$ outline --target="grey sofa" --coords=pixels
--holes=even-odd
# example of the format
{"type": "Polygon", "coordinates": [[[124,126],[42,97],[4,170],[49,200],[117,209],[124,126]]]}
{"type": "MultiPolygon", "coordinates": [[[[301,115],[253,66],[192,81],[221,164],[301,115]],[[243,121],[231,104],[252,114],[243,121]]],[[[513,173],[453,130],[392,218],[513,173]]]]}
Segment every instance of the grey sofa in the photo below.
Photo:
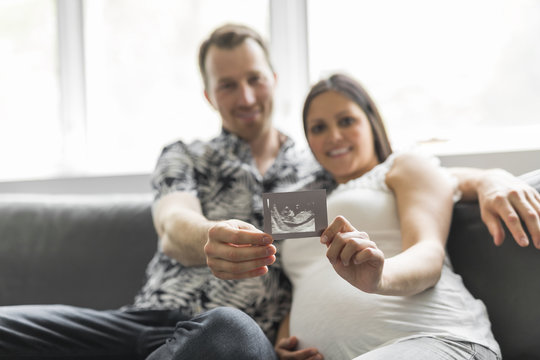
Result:
{"type": "MultiPolygon", "coordinates": [[[[157,242],[150,214],[151,198],[145,195],[106,195],[102,196],[80,195],[0,195],[0,305],[61,303],[100,309],[116,308],[129,303],[142,284],[145,267],[155,251],[157,242]]],[[[453,265],[473,294],[485,302],[493,325],[493,331],[503,350],[504,359],[540,359],[540,251],[533,247],[521,248],[508,239],[502,247],[495,247],[479,216],[478,206],[474,204],[458,204],[455,209],[448,247],[453,265]]],[[[540,170],[525,176],[526,180],[540,190],[540,170]]]]}
{"type": "MultiPolygon", "coordinates": [[[[494,246],[488,231],[481,221],[478,204],[458,203],[455,208],[447,248],[455,271],[461,275],[466,286],[474,296],[483,300],[488,310],[494,334],[503,352],[503,359],[525,360],[530,359],[540,359],[540,251],[531,245],[525,248],[518,246],[507,230],[506,240],[501,247],[494,246]]],[[[524,180],[540,191],[540,169],[522,176],[524,180]]]]}

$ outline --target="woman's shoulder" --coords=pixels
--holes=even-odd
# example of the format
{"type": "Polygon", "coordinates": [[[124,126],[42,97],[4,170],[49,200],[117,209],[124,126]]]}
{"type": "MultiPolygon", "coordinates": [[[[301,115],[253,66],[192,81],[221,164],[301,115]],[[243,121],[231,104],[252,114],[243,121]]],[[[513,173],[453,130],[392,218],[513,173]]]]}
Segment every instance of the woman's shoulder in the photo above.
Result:
{"type": "Polygon", "coordinates": [[[426,184],[435,182],[441,186],[446,183],[453,191],[453,195],[454,201],[458,201],[461,196],[458,186],[457,179],[449,173],[446,169],[442,167],[438,158],[434,156],[412,151],[408,152],[403,152],[395,156],[393,163],[386,176],[385,183],[390,189],[394,189],[398,186],[410,188],[412,184],[414,188],[422,187],[426,184]]]}
{"type": "Polygon", "coordinates": [[[423,153],[416,151],[411,150],[407,151],[403,151],[392,154],[389,158],[393,156],[392,163],[392,167],[398,166],[406,168],[418,168],[419,165],[426,164],[433,166],[440,166],[440,160],[435,156],[423,153]]]}
{"type": "Polygon", "coordinates": [[[415,176],[422,176],[426,171],[435,169],[440,167],[440,161],[437,157],[415,151],[404,151],[402,152],[391,154],[392,159],[389,158],[385,163],[391,161],[388,165],[388,171],[386,177],[387,181],[390,178],[396,178],[415,176]]]}

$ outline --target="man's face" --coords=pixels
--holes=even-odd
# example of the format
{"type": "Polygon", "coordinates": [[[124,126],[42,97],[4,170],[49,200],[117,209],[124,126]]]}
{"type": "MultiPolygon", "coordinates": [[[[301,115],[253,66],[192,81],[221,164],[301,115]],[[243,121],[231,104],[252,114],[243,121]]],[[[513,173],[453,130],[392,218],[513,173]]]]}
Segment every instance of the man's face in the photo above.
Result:
{"type": "Polygon", "coordinates": [[[224,128],[249,142],[255,140],[271,128],[271,116],[276,78],[269,65],[262,49],[257,42],[248,38],[240,45],[232,49],[221,49],[214,46],[210,46],[205,63],[208,79],[205,95],[211,104],[220,114],[224,128]]]}

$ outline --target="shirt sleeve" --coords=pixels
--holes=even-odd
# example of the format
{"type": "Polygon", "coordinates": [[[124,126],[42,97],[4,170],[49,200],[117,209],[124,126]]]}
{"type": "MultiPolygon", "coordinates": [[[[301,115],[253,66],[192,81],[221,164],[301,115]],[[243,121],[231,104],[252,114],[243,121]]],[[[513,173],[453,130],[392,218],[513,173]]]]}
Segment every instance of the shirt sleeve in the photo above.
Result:
{"type": "Polygon", "coordinates": [[[179,141],[164,147],[159,157],[155,168],[151,178],[151,183],[154,194],[154,201],[167,194],[178,191],[193,193],[196,197],[197,193],[196,179],[195,181],[194,158],[187,147],[183,142],[179,141]]]}

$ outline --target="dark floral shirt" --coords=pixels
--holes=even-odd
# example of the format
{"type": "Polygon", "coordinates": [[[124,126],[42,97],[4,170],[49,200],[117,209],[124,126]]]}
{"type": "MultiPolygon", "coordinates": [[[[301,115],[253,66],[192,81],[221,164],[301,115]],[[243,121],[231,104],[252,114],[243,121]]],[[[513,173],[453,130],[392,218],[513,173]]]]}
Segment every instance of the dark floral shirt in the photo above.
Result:
{"type": "MultiPolygon", "coordinates": [[[[209,220],[240,219],[263,229],[262,192],[292,191],[296,189],[325,187],[330,181],[307,149],[299,150],[290,138],[285,141],[274,163],[262,177],[252,157],[250,146],[236,136],[223,130],[219,136],[207,142],[198,141],[188,144],[179,141],[166,146],[163,150],[151,180],[156,200],[166,194],[177,191],[190,192],[199,198],[203,213],[209,220]]],[[[282,272],[278,245],[277,261],[269,267],[269,272],[264,276],[241,280],[222,280],[215,277],[207,266],[187,267],[157,251],[147,268],[147,281],[132,305],[136,308],[167,309],[179,309],[187,315],[192,316],[219,306],[231,306],[244,311],[256,321],[270,339],[274,339],[278,325],[290,309],[291,297],[291,284],[282,272]]]]}

